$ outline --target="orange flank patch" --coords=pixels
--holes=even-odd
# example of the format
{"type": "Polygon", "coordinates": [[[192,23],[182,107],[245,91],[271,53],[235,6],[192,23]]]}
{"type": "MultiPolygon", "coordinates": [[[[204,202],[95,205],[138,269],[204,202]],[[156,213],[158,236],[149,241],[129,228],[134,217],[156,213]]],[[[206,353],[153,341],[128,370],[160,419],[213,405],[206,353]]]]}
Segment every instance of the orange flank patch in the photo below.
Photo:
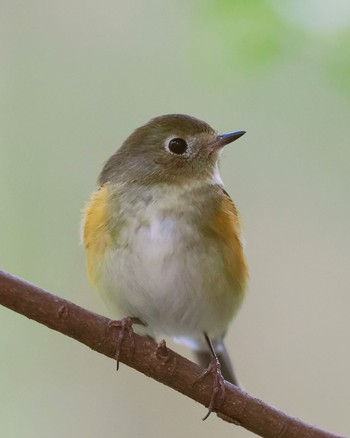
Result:
{"type": "Polygon", "coordinates": [[[248,270],[243,251],[242,243],[240,239],[240,224],[238,214],[236,208],[231,199],[228,195],[223,195],[219,211],[214,217],[212,223],[212,228],[222,241],[224,250],[224,258],[228,275],[230,275],[235,283],[238,285],[243,293],[248,277],[248,270]]]}
{"type": "Polygon", "coordinates": [[[109,189],[107,184],[92,194],[91,198],[84,211],[85,215],[83,235],[83,240],[87,255],[87,267],[89,278],[92,283],[96,283],[96,277],[99,266],[103,260],[104,255],[107,249],[111,247],[112,243],[112,238],[109,229],[109,220],[108,205],[109,189]]]}

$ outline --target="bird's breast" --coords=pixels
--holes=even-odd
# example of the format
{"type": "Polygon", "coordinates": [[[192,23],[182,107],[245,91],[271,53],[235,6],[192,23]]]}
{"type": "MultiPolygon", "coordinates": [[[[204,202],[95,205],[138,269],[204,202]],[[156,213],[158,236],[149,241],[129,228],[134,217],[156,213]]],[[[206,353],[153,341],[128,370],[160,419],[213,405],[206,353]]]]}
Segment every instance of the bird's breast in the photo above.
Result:
{"type": "MultiPolygon", "coordinates": [[[[232,252],[243,252],[237,236],[231,251],[226,237],[222,237],[215,229],[218,225],[215,221],[215,213],[205,194],[199,193],[195,196],[187,196],[184,192],[158,191],[140,193],[130,202],[126,202],[127,196],[119,197],[120,207],[113,246],[108,250],[101,271],[99,286],[110,306],[118,312],[118,316],[135,315],[149,325],[149,334],[161,334],[165,335],[201,337],[203,330],[217,337],[225,331],[230,320],[242,301],[243,286],[240,279],[235,277],[227,263],[241,263],[240,253],[232,257],[232,252]]],[[[235,266],[236,273],[241,269],[235,266]]]]}

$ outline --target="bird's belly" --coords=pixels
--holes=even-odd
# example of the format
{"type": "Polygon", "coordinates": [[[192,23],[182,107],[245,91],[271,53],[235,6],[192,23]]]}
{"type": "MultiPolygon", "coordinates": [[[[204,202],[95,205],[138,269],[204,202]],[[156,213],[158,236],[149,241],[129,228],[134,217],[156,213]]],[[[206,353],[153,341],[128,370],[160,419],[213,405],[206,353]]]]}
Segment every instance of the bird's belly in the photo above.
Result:
{"type": "Polygon", "coordinates": [[[200,234],[196,228],[185,222],[164,218],[160,220],[153,220],[151,224],[124,231],[124,236],[120,237],[121,244],[109,252],[105,259],[101,275],[101,287],[109,306],[114,309],[116,317],[129,316],[138,317],[147,324],[146,334],[157,337],[165,335],[200,339],[204,330],[213,338],[223,335],[233,315],[240,305],[241,297],[240,291],[236,291],[225,272],[219,242],[200,234]]]}

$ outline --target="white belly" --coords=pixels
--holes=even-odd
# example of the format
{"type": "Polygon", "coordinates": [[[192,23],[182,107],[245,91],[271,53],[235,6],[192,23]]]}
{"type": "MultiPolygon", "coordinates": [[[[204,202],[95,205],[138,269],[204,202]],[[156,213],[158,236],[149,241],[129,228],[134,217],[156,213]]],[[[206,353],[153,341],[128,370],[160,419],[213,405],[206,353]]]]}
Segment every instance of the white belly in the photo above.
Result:
{"type": "Polygon", "coordinates": [[[204,330],[213,338],[223,335],[233,315],[240,305],[240,294],[236,293],[225,274],[219,244],[215,239],[199,234],[198,230],[182,218],[159,215],[140,227],[141,218],[135,217],[128,227],[123,229],[119,245],[108,256],[103,266],[100,285],[108,304],[114,311],[115,317],[130,316],[138,317],[147,324],[146,333],[157,338],[165,335],[200,340],[204,330]]]}

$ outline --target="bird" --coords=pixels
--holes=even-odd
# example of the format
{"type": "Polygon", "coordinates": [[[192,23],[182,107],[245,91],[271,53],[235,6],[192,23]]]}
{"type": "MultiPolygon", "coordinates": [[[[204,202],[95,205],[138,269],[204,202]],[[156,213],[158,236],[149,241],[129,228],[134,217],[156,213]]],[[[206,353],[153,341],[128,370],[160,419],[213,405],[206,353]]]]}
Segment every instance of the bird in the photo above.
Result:
{"type": "Polygon", "coordinates": [[[241,137],[246,131],[236,131],[221,135],[204,121],[185,114],[169,114],[156,117],[134,131],[104,164],[98,179],[98,188],[92,194],[84,209],[82,225],[83,242],[86,252],[88,276],[115,317],[131,317],[143,323],[137,331],[157,340],[163,337],[170,337],[190,347],[199,363],[209,372],[214,368],[225,379],[238,386],[238,381],[224,343],[228,328],[242,304],[248,284],[248,268],[245,256],[240,217],[237,208],[226,191],[219,173],[219,158],[224,147],[241,137]]]}

